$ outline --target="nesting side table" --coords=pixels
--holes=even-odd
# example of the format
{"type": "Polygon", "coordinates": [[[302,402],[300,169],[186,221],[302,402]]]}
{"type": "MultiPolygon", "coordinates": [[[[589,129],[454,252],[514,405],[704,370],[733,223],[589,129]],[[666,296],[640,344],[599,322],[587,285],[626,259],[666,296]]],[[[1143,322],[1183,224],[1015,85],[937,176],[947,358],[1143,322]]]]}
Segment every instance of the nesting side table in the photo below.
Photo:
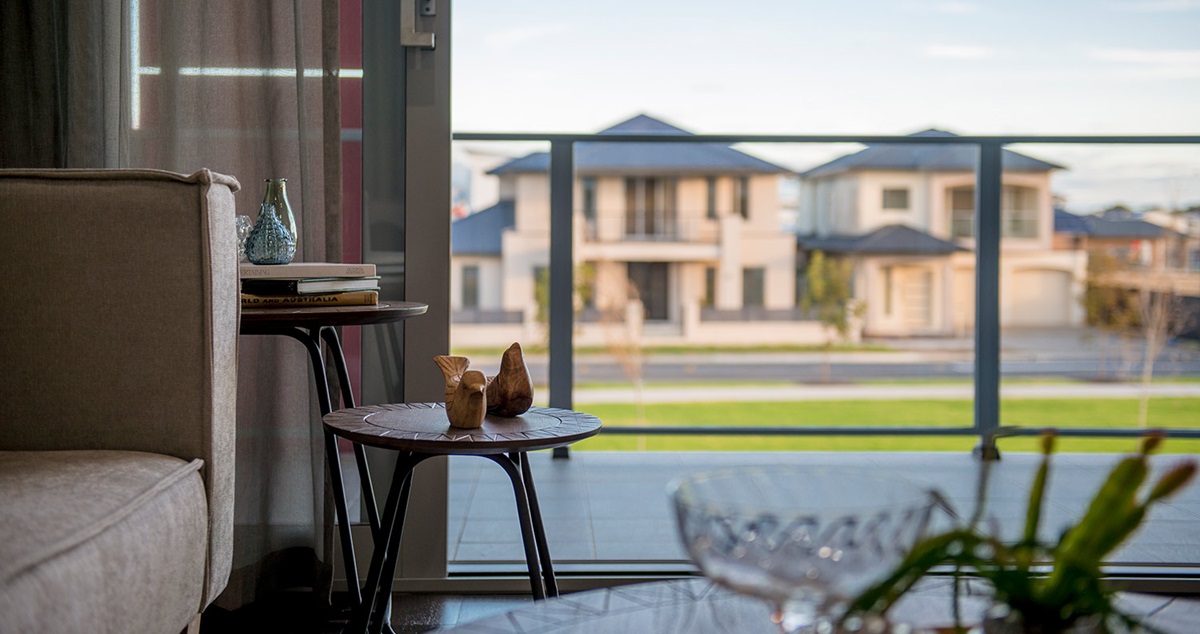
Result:
{"type": "Polygon", "coordinates": [[[487,416],[481,428],[471,430],[450,428],[443,403],[403,403],[360,407],[337,411],[323,417],[327,433],[348,439],[357,444],[394,450],[399,453],[387,499],[378,523],[372,521],[375,548],[361,602],[351,621],[349,632],[381,632],[386,624],[384,618],[390,595],[390,581],[394,575],[410,490],[412,470],[422,461],[436,456],[463,455],[479,456],[491,460],[505,470],[513,487],[533,596],[537,599],[557,596],[558,592],[526,451],[561,447],[594,435],[600,431],[601,423],[595,416],[564,409],[535,407],[517,417],[487,416]]]}
{"type": "MultiPolygon", "coordinates": [[[[242,308],[240,322],[240,335],[282,335],[297,340],[305,346],[311,361],[318,401],[322,416],[331,413],[334,403],[325,369],[322,341],[327,345],[337,374],[342,406],[354,408],[355,402],[347,368],[336,327],[393,323],[424,314],[428,308],[426,304],[414,302],[384,301],[372,306],[354,306],[279,308],[242,308]]],[[[335,437],[327,430],[323,436],[345,568],[352,601],[356,604],[360,601],[358,579],[340,459],[335,437]]],[[[353,448],[362,486],[367,513],[372,526],[378,526],[378,513],[367,467],[365,449],[356,443],[353,448]]]]}

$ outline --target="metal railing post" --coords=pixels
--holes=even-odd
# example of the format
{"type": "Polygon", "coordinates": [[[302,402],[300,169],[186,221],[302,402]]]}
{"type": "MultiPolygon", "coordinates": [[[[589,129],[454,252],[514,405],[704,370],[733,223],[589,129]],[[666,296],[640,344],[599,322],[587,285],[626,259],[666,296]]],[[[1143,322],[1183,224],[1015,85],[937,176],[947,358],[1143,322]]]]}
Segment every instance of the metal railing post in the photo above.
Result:
{"type": "MultiPolygon", "coordinates": [[[[573,280],[574,271],[573,248],[573,212],[574,142],[567,140],[551,141],[550,160],[550,225],[549,302],[549,403],[551,407],[571,409],[573,402],[573,280]]],[[[565,458],[570,456],[566,447],[553,449],[553,458],[565,458]]]]}
{"type": "Polygon", "coordinates": [[[999,453],[995,443],[995,434],[999,427],[1000,335],[1000,265],[1002,166],[1002,143],[993,141],[980,143],[976,182],[975,219],[976,259],[975,378],[974,425],[980,441],[974,452],[984,460],[999,459],[999,453]]]}

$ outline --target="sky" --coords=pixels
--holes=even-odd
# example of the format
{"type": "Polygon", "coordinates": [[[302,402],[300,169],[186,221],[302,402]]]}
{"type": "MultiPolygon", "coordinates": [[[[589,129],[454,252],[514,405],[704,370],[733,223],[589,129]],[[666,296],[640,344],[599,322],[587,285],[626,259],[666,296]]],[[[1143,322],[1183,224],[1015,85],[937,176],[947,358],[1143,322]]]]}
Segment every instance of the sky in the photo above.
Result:
{"type": "MultiPolygon", "coordinates": [[[[643,0],[636,2],[565,0],[455,0],[452,19],[452,128],[459,132],[595,132],[643,112],[698,134],[907,134],[932,127],[961,134],[1200,134],[1200,0],[1011,0],[999,3],[968,0],[841,0],[643,0]]],[[[1200,204],[1200,146],[1014,146],[1014,150],[1069,167],[1054,177],[1054,187],[1071,209],[1085,213],[1117,202],[1136,207],[1200,204]]],[[[857,149],[853,146],[760,145],[741,149],[796,169],[804,169],[857,149]]]]}

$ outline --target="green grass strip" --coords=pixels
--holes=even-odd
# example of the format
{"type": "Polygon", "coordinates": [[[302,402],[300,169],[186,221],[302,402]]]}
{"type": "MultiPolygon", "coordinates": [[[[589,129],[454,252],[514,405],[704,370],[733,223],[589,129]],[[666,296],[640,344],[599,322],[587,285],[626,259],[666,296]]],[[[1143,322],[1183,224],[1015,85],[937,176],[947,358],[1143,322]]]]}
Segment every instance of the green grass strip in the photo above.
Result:
{"type": "MultiPolygon", "coordinates": [[[[972,424],[973,404],[968,400],[850,401],[748,402],[710,403],[670,403],[645,405],[640,421],[635,404],[576,404],[576,409],[599,416],[606,427],[667,426],[687,427],[724,426],[904,427],[967,427],[972,424]]],[[[878,436],[648,436],[602,435],[575,445],[579,450],[725,451],[968,451],[978,442],[974,437],[878,436]]],[[[1005,426],[1074,428],[1136,429],[1138,399],[1002,399],[1001,424],[1005,426]]],[[[1150,404],[1150,427],[1195,429],[1200,426],[1200,398],[1152,398],[1150,404]]],[[[1058,447],[1064,452],[1125,452],[1135,449],[1133,439],[1078,438],[1062,437],[1058,447]]],[[[1036,437],[1001,439],[1001,451],[1037,451],[1036,437]]],[[[1173,453],[1200,453],[1200,440],[1168,439],[1163,450],[1173,453]]]]}

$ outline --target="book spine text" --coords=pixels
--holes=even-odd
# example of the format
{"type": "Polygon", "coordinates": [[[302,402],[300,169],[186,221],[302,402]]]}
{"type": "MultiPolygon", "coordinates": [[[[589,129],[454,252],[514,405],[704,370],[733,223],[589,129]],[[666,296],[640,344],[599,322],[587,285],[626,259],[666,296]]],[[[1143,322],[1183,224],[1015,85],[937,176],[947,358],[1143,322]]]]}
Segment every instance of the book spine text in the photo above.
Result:
{"type": "Polygon", "coordinates": [[[322,294],[275,296],[265,296],[242,293],[241,298],[242,306],[247,308],[282,307],[374,305],[378,303],[378,293],[373,290],[363,292],[353,292],[322,294]]]}

